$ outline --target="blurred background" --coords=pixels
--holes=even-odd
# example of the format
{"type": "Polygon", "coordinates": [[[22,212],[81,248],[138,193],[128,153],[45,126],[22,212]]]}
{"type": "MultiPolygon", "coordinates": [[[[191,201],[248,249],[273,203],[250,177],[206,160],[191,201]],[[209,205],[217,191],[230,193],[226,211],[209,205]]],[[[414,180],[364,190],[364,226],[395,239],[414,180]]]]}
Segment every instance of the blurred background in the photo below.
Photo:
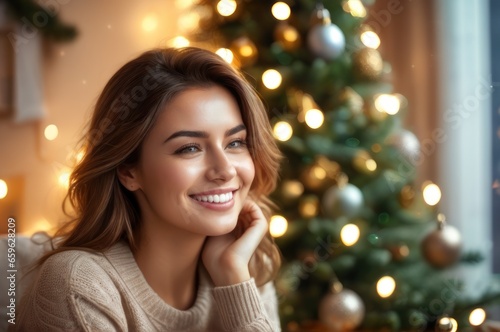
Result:
{"type": "MultiPolygon", "coordinates": [[[[7,218],[15,217],[16,232],[28,235],[38,231],[50,231],[65,219],[61,208],[72,166],[82,157],[76,148],[97,97],[107,81],[119,67],[144,51],[155,47],[201,45],[216,50],[233,37],[229,31],[238,31],[251,36],[253,32],[244,32],[248,16],[259,22],[248,0],[235,1],[113,0],[50,0],[34,1],[2,0],[0,6],[0,232],[7,233],[7,218]],[[234,17],[224,14],[224,6],[232,7],[234,2],[237,9],[234,17]],[[203,18],[211,23],[203,26],[203,18]]],[[[453,269],[451,273],[463,277],[469,296],[479,289],[484,290],[492,274],[500,272],[500,65],[494,60],[500,57],[500,2],[492,0],[469,1],[465,0],[394,0],[346,1],[323,1],[332,14],[332,23],[338,23],[349,41],[348,23],[334,20],[344,15],[354,18],[353,24],[366,24],[381,43],[375,47],[385,62],[381,72],[384,81],[390,81],[392,91],[404,97],[405,115],[401,125],[416,135],[419,156],[411,186],[419,191],[429,184],[437,184],[442,195],[440,203],[429,207],[433,213],[443,212],[449,224],[460,231],[463,251],[476,251],[482,259],[475,265],[453,269]],[[356,12],[360,7],[364,8],[364,15],[356,12]]],[[[291,10],[291,23],[298,24],[300,15],[315,16],[322,1],[283,1],[291,10]]],[[[295,49],[280,51],[311,64],[318,63],[303,55],[314,47],[303,43],[295,49]]],[[[260,84],[260,73],[250,64],[234,63],[260,84]]],[[[298,324],[300,314],[294,313],[284,324],[292,331],[298,324]]],[[[270,46],[254,40],[255,49],[263,55],[270,46]]],[[[321,23],[308,21],[303,27],[294,26],[301,32],[321,23]]],[[[257,2],[270,10],[277,1],[266,0],[257,2]]],[[[352,87],[366,100],[361,86],[352,87]]],[[[346,47],[345,54],[352,58],[355,51],[346,47]]],[[[261,58],[256,63],[272,64],[261,58]]],[[[313,55],[321,59],[321,49],[313,55]]],[[[268,35],[278,39],[272,30],[268,35]]],[[[284,104],[275,104],[281,110],[284,104]]]]}

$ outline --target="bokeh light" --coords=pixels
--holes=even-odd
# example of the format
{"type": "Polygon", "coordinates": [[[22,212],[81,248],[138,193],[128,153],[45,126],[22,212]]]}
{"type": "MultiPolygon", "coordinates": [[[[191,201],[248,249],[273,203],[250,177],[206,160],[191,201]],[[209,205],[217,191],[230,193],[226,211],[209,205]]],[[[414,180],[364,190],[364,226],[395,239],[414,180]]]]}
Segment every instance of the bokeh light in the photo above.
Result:
{"type": "Polygon", "coordinates": [[[277,70],[273,69],[269,69],[264,72],[262,76],[262,80],[265,87],[271,90],[278,88],[281,84],[282,80],[282,76],[281,75],[277,70]]]}
{"type": "Polygon", "coordinates": [[[149,15],[145,17],[144,17],[142,21],[142,29],[146,32],[150,32],[155,31],[158,25],[158,21],[157,18],[153,15],[149,15]]]}
{"type": "Polygon", "coordinates": [[[291,10],[287,3],[281,2],[276,2],[272,7],[271,11],[274,17],[279,20],[285,20],[289,18],[291,13],[291,10]]]}
{"type": "Polygon", "coordinates": [[[365,17],[367,14],[366,9],[362,2],[359,0],[349,0],[344,2],[342,8],[343,6],[344,11],[345,11],[351,14],[352,16],[357,17],[365,17]]]}
{"type": "Polygon", "coordinates": [[[225,60],[228,63],[232,63],[234,56],[231,50],[226,48],[219,48],[215,53],[225,60]]]}
{"type": "Polygon", "coordinates": [[[360,231],[357,225],[351,224],[346,224],[346,225],[342,227],[340,234],[341,239],[344,245],[347,246],[351,246],[355,244],[358,240],[360,235],[360,231]]]}
{"type": "Polygon", "coordinates": [[[394,279],[392,277],[388,276],[383,276],[385,277],[380,278],[376,285],[377,291],[380,297],[385,298],[386,298],[392,295],[396,287],[396,283],[394,279]]]}
{"type": "Polygon", "coordinates": [[[305,121],[308,126],[313,129],[317,129],[318,128],[323,124],[324,120],[324,116],[322,112],[320,110],[316,109],[311,109],[306,111],[305,116],[305,121]]]}
{"type": "Polygon", "coordinates": [[[431,182],[426,182],[425,184],[424,182],[423,196],[424,200],[428,205],[433,206],[437,205],[439,202],[441,198],[441,191],[439,187],[435,184],[431,182]]]}
{"type": "Polygon", "coordinates": [[[58,128],[56,125],[52,124],[51,124],[47,126],[44,131],[44,135],[47,140],[51,141],[56,139],[58,135],[58,128]]]}
{"type": "Polygon", "coordinates": [[[388,94],[379,94],[374,101],[375,107],[379,112],[384,112],[391,115],[394,115],[398,113],[400,109],[400,101],[398,97],[394,95],[388,94]]]}
{"type": "Polygon", "coordinates": [[[0,199],[2,199],[6,197],[8,193],[8,186],[6,182],[2,179],[0,179],[0,199]]]}
{"type": "Polygon", "coordinates": [[[225,16],[226,17],[230,16],[235,12],[237,8],[237,4],[235,0],[222,0],[217,3],[217,11],[221,16],[225,16]]]}
{"type": "Polygon", "coordinates": [[[273,129],[273,133],[274,137],[280,141],[286,141],[290,139],[293,134],[293,130],[291,125],[288,122],[284,121],[279,121],[274,125],[273,129]]]}
{"type": "Polygon", "coordinates": [[[272,236],[276,238],[281,236],[285,234],[287,230],[288,225],[288,221],[283,216],[279,215],[273,215],[270,220],[269,231],[271,235],[272,236]]]}
{"type": "Polygon", "coordinates": [[[469,316],[469,321],[472,326],[480,326],[485,321],[486,317],[486,313],[484,309],[480,308],[477,308],[473,310],[469,316]]]}
{"type": "Polygon", "coordinates": [[[62,171],[59,176],[58,181],[61,186],[65,188],[67,188],[69,187],[70,173],[69,171],[62,171]]]}
{"type": "Polygon", "coordinates": [[[366,31],[361,34],[360,38],[362,43],[366,46],[370,48],[377,49],[380,45],[380,39],[378,35],[375,32],[371,31],[366,31]]]}
{"type": "Polygon", "coordinates": [[[190,42],[186,37],[182,36],[177,36],[172,39],[171,39],[169,43],[172,47],[177,48],[181,48],[186,47],[190,45],[190,42]]]}

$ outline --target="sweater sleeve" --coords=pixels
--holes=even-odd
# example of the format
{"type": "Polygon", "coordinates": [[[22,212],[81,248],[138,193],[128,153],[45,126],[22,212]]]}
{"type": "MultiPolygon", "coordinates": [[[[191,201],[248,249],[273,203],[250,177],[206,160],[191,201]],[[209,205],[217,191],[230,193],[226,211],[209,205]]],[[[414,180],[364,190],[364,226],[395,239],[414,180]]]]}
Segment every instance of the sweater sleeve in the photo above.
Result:
{"type": "Polygon", "coordinates": [[[98,273],[102,270],[91,257],[80,256],[78,252],[69,251],[51,256],[42,266],[34,283],[21,303],[21,311],[15,329],[19,331],[121,331],[126,330],[126,321],[122,312],[122,307],[116,289],[113,293],[113,285],[105,273],[98,273]]]}
{"type": "Polygon", "coordinates": [[[275,289],[271,282],[263,286],[260,294],[253,278],[247,281],[234,285],[218,287],[214,288],[213,293],[215,301],[225,331],[244,332],[270,332],[281,331],[277,307],[277,303],[275,289]]]}

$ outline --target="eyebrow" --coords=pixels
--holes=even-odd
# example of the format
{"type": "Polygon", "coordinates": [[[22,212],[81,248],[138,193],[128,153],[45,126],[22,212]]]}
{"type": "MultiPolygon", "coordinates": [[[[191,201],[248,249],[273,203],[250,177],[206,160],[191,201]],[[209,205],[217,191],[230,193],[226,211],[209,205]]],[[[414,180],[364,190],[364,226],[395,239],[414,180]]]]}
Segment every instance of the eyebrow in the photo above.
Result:
{"type": "MultiPolygon", "coordinates": [[[[169,141],[178,137],[185,137],[204,138],[208,138],[209,134],[205,131],[194,131],[182,130],[174,133],[167,138],[164,142],[165,143],[169,141]]],[[[245,124],[241,124],[233,128],[227,130],[224,134],[225,137],[231,136],[241,131],[246,130],[245,124]]]]}

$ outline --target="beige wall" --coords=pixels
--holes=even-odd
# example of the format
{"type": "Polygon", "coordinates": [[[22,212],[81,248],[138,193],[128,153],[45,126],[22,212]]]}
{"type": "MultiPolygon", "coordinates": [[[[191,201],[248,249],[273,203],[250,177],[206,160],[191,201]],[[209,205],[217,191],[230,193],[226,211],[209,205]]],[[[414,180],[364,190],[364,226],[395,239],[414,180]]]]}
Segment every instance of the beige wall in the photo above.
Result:
{"type": "Polygon", "coordinates": [[[177,33],[177,19],[179,11],[174,0],[105,0],[59,0],[61,17],[65,21],[76,25],[79,31],[77,39],[69,43],[46,45],[43,68],[44,84],[44,96],[47,115],[42,121],[19,124],[14,124],[10,119],[0,119],[0,178],[6,180],[10,186],[7,198],[0,201],[0,233],[5,232],[8,216],[16,216],[17,232],[31,233],[37,230],[50,228],[63,220],[61,205],[65,190],[58,182],[59,174],[70,165],[73,152],[85,122],[99,93],[110,76],[125,62],[147,49],[163,45],[177,33]],[[59,129],[59,135],[55,141],[47,141],[43,135],[43,129],[49,124],[56,124],[59,129]],[[159,23],[154,31],[147,32],[142,29],[142,20],[149,15],[153,15],[159,23]]]}

